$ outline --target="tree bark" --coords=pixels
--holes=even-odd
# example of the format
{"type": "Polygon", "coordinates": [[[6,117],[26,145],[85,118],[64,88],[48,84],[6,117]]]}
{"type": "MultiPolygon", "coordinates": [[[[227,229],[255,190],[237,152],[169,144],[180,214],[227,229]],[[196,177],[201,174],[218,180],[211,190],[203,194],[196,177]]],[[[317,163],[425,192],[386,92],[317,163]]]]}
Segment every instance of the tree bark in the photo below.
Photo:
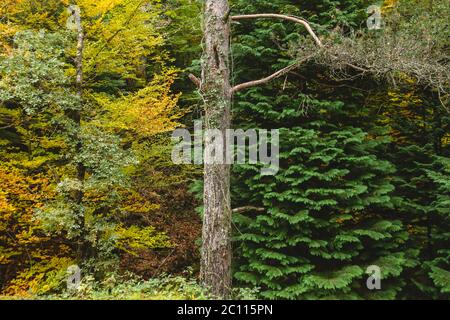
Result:
{"type": "MultiPolygon", "coordinates": [[[[231,215],[230,192],[230,166],[223,163],[212,163],[209,155],[205,153],[204,178],[204,213],[202,239],[201,280],[203,285],[207,288],[212,295],[218,298],[227,298],[231,290],[231,260],[232,256],[231,243],[231,215]]],[[[225,140],[225,132],[230,126],[231,93],[229,59],[230,53],[230,28],[228,0],[205,0],[203,24],[204,32],[204,53],[202,63],[202,76],[200,87],[205,104],[205,129],[215,129],[220,131],[225,140]]],[[[204,150],[208,150],[209,145],[214,142],[206,140],[204,150]]],[[[225,147],[222,155],[225,160],[225,147]]]]}

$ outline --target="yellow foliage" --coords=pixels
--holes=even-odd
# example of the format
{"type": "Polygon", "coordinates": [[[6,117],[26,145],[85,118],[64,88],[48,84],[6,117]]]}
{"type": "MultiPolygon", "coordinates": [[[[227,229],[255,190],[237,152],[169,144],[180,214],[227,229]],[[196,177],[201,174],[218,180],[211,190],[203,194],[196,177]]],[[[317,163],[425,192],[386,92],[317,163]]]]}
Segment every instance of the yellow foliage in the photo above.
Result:
{"type": "Polygon", "coordinates": [[[22,0],[2,0],[2,4],[0,6],[0,53],[10,53],[11,49],[10,45],[9,45],[8,41],[18,30],[17,26],[9,23],[8,22],[11,16],[17,12],[18,5],[22,0]]]}
{"type": "Polygon", "coordinates": [[[37,223],[33,221],[33,217],[34,209],[42,205],[45,189],[48,185],[48,180],[39,176],[33,177],[27,176],[23,176],[21,171],[15,168],[5,166],[0,169],[0,232],[0,243],[7,244],[4,246],[0,246],[0,264],[8,264],[13,262],[12,258],[16,256],[24,255],[27,250],[27,246],[40,243],[43,239],[35,235],[37,223]]]}
{"type": "Polygon", "coordinates": [[[3,163],[0,169],[0,265],[8,269],[12,272],[18,272],[17,276],[6,289],[5,293],[24,294],[31,288],[37,289],[42,281],[51,275],[39,274],[40,270],[44,273],[49,270],[50,266],[55,264],[56,260],[51,262],[49,267],[44,267],[40,264],[45,264],[57,251],[59,255],[69,255],[69,247],[62,245],[49,244],[49,239],[41,234],[38,222],[33,219],[35,209],[41,207],[46,199],[52,197],[52,192],[48,179],[41,175],[29,175],[24,171],[3,163]]]}
{"type": "Polygon", "coordinates": [[[398,0],[384,0],[384,2],[382,8],[382,12],[385,13],[390,11],[395,8],[396,4],[397,4],[398,0]]]}
{"type": "Polygon", "coordinates": [[[75,3],[79,6],[80,6],[87,15],[91,17],[98,16],[103,16],[109,11],[115,7],[123,3],[125,1],[121,0],[108,0],[98,1],[84,0],[80,0],[75,3]]]}
{"type": "Polygon", "coordinates": [[[376,103],[384,105],[382,120],[378,121],[381,125],[387,125],[392,128],[390,134],[394,139],[394,140],[400,143],[404,142],[404,138],[401,133],[393,128],[393,124],[397,121],[396,118],[408,119],[410,121],[414,121],[419,126],[423,126],[428,125],[424,121],[421,115],[421,110],[425,109],[424,103],[422,100],[414,91],[404,92],[400,90],[389,90],[386,98],[383,94],[376,103]]]}
{"type": "MultiPolygon", "coordinates": [[[[0,53],[9,53],[11,41],[16,32],[29,29],[59,32],[65,27],[68,17],[67,6],[72,3],[80,6],[85,36],[84,61],[84,76],[85,100],[100,107],[92,113],[91,123],[116,133],[125,140],[144,138],[171,131],[180,125],[178,121],[184,114],[177,107],[179,95],[171,92],[172,85],[177,76],[177,70],[165,66],[170,60],[163,47],[164,39],[160,29],[160,1],[124,0],[81,0],[75,1],[59,0],[34,1],[30,0],[2,0],[0,7],[0,53]],[[147,75],[145,68],[154,65],[159,74],[147,75]],[[120,93],[118,88],[125,88],[130,91],[120,93]],[[151,4],[143,10],[145,3],[151,4]],[[101,94],[94,92],[109,92],[101,94]]],[[[61,280],[70,259],[71,249],[44,235],[39,224],[34,218],[35,210],[42,207],[55,197],[54,186],[50,182],[68,174],[72,169],[55,164],[54,160],[59,160],[62,153],[68,149],[63,137],[59,137],[47,118],[27,118],[20,113],[6,114],[10,110],[5,108],[1,112],[9,122],[15,122],[14,129],[18,139],[0,140],[2,151],[0,155],[6,159],[0,168],[0,266],[9,270],[6,294],[49,293],[61,286],[61,280]]],[[[173,245],[166,234],[158,232],[152,227],[119,227],[114,232],[118,238],[118,249],[135,254],[136,250],[167,248],[173,245]]],[[[151,202],[132,190],[122,191],[123,200],[119,210],[137,214],[145,214],[159,209],[159,205],[151,202]]],[[[96,190],[88,190],[83,198],[87,202],[103,203],[105,196],[96,190]]],[[[67,48],[68,55],[75,56],[76,42],[75,36],[71,48],[67,48]]],[[[67,66],[66,75],[74,79],[74,66],[67,66]]],[[[85,211],[88,218],[93,212],[85,211]]]]}
{"type": "Polygon", "coordinates": [[[139,193],[132,189],[126,189],[121,192],[121,196],[122,198],[120,210],[128,214],[132,213],[133,214],[144,214],[156,211],[161,208],[159,204],[152,203],[146,198],[141,196],[139,193]]]}
{"type": "MultiPolygon", "coordinates": [[[[45,29],[51,32],[60,32],[62,26],[64,29],[70,14],[65,10],[71,3],[80,6],[85,36],[84,61],[84,74],[87,82],[100,73],[119,74],[124,78],[138,80],[143,64],[143,57],[159,63],[167,60],[168,58],[161,46],[164,40],[158,29],[158,22],[160,11],[159,0],[148,1],[136,0],[80,0],[76,1],[58,0],[35,1],[31,0],[3,0],[0,9],[0,48],[9,53],[10,48],[9,44],[14,34],[18,31],[32,29],[36,30],[45,29]],[[143,8],[146,3],[150,4],[145,11],[143,8]]],[[[72,53],[76,50],[74,41],[72,53]]],[[[70,74],[76,71],[72,70],[70,74]]]]}
{"type": "MultiPolygon", "coordinates": [[[[137,74],[139,74],[144,62],[143,56],[155,61],[162,61],[166,59],[160,47],[163,43],[163,38],[156,28],[155,23],[150,23],[158,17],[159,12],[156,5],[153,10],[145,11],[143,7],[145,3],[141,0],[103,0],[97,1],[81,0],[76,3],[81,7],[83,21],[85,21],[86,42],[84,55],[85,59],[85,72],[88,79],[100,73],[117,73],[126,78],[138,80],[137,74]]],[[[152,1],[156,4],[159,1],[152,1]]]]}
{"type": "Polygon", "coordinates": [[[148,137],[160,133],[171,131],[180,125],[177,120],[185,114],[176,109],[179,96],[171,93],[171,86],[176,75],[174,69],[168,69],[162,75],[158,75],[144,88],[133,94],[114,100],[104,95],[96,97],[97,102],[106,110],[110,111],[101,125],[104,127],[116,130],[124,130],[129,131],[142,137],[148,137]]]}
{"type": "Polygon", "coordinates": [[[4,292],[8,295],[20,296],[25,297],[38,294],[47,294],[62,288],[66,284],[67,274],[67,269],[70,265],[74,265],[72,259],[66,258],[52,257],[49,261],[45,260],[35,264],[21,272],[18,275],[9,285],[4,292]]]}
{"type": "Polygon", "coordinates": [[[446,145],[450,144],[450,133],[445,134],[442,138],[442,145],[444,146],[448,146],[446,145]]]}
{"type": "MultiPolygon", "coordinates": [[[[1,190],[0,191],[0,213],[1,211],[3,215],[9,214],[14,211],[14,206],[11,205],[8,200],[6,196],[7,194],[5,191],[1,190]]],[[[1,232],[2,230],[3,229],[0,229],[1,232]]],[[[1,260],[1,256],[0,258],[1,260]]],[[[0,227],[1,228],[1,225],[0,227]]]]}
{"type": "Polygon", "coordinates": [[[157,232],[154,227],[150,226],[149,227],[141,228],[134,226],[127,228],[121,226],[117,227],[116,231],[118,239],[117,247],[122,250],[133,255],[137,255],[136,250],[157,249],[174,247],[169,238],[165,233],[161,232],[157,232]]]}
{"type": "Polygon", "coordinates": [[[12,36],[15,32],[23,30],[34,29],[34,30],[45,29],[56,30],[60,28],[55,12],[60,11],[61,6],[67,6],[69,2],[68,0],[48,0],[44,1],[24,0],[2,0],[2,4],[0,10],[0,25],[2,24],[10,27],[11,32],[7,36],[12,36]]]}

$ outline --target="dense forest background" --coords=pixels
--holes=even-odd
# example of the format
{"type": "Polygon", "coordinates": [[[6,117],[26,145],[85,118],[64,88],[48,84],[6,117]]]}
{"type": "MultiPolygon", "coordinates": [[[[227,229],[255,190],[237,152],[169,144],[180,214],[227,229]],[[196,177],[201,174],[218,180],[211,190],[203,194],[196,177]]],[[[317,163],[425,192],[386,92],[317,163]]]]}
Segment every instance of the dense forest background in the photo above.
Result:
{"type": "MultiPolygon", "coordinates": [[[[233,23],[231,81],[236,84],[262,77],[288,65],[302,55],[315,54],[306,64],[267,84],[241,91],[233,99],[233,127],[238,128],[280,129],[280,170],[276,176],[262,176],[257,165],[233,165],[231,188],[233,207],[250,206],[263,209],[233,214],[233,273],[236,298],[294,299],[450,299],[450,114],[449,93],[450,5],[448,0],[365,1],[361,0],[231,0],[232,14],[279,13],[306,18],[334,57],[314,51],[302,26],[274,20],[233,23]],[[382,7],[382,30],[368,30],[366,9],[375,3],[382,7]],[[382,290],[368,290],[366,268],[374,264],[382,269],[382,290]],[[355,65],[366,65],[364,71],[346,68],[343,58],[355,65]]],[[[188,74],[200,74],[202,47],[202,1],[190,0],[77,0],[1,0],[0,15],[0,297],[191,299],[209,298],[198,282],[202,220],[202,166],[174,164],[171,159],[173,130],[182,127],[193,129],[194,121],[203,117],[202,98],[188,74]],[[83,87],[77,85],[77,33],[67,27],[69,4],[79,5],[84,30],[83,87]],[[82,285],[74,292],[66,290],[67,268],[78,263],[82,271],[82,285]]]]}

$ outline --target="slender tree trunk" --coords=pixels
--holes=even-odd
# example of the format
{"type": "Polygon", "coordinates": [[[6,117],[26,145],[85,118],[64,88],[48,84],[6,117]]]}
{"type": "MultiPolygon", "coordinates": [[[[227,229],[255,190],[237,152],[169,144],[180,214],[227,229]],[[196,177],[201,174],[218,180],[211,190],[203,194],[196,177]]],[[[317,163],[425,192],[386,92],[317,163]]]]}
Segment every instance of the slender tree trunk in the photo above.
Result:
{"type": "MultiPolygon", "coordinates": [[[[208,288],[211,294],[219,298],[228,298],[231,288],[231,217],[230,194],[230,166],[223,163],[211,163],[209,155],[205,153],[204,180],[204,215],[202,240],[201,279],[203,285],[208,288]]],[[[205,129],[215,129],[220,130],[225,140],[225,130],[230,127],[231,92],[229,64],[230,44],[230,23],[228,18],[229,12],[228,0],[206,0],[204,12],[204,54],[203,59],[201,89],[205,103],[205,129]]],[[[206,140],[205,150],[208,150],[209,145],[214,142],[206,140]]]]}
{"type": "MultiPolygon", "coordinates": [[[[83,64],[84,42],[84,32],[81,20],[80,12],[73,11],[77,29],[77,50],[75,59],[76,75],[76,86],[77,94],[80,104],[80,110],[71,110],[67,116],[75,123],[75,131],[71,134],[73,139],[76,143],[76,152],[78,153],[82,151],[81,131],[81,107],[83,103],[83,64]]],[[[80,228],[80,234],[77,241],[77,259],[81,262],[87,257],[89,249],[88,244],[86,240],[87,236],[85,225],[85,213],[80,209],[81,207],[84,196],[83,190],[76,190],[72,196],[72,200],[75,205],[74,209],[77,215],[77,223],[80,228]]],[[[84,164],[80,162],[76,166],[77,171],[76,174],[76,178],[79,182],[79,185],[82,186],[84,182],[84,178],[86,170],[84,164]]]]}

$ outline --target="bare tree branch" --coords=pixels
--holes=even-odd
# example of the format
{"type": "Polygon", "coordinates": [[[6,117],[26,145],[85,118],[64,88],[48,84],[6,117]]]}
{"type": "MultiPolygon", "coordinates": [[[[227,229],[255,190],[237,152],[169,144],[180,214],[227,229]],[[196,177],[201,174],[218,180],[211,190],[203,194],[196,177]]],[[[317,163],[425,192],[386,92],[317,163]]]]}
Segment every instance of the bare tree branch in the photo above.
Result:
{"type": "Polygon", "coordinates": [[[267,210],[264,208],[257,207],[251,206],[246,206],[242,207],[236,208],[232,210],[232,213],[236,214],[244,212],[252,211],[263,212],[267,210]]]}
{"type": "Polygon", "coordinates": [[[231,93],[234,94],[242,90],[257,86],[264,84],[265,84],[286,74],[297,68],[302,64],[311,58],[314,55],[311,55],[307,57],[288,66],[278,71],[267,77],[257,80],[251,81],[237,85],[233,87],[231,93]]]}
{"type": "MultiPolygon", "coordinates": [[[[229,18],[233,21],[245,20],[249,19],[272,18],[281,19],[291,21],[303,25],[314,40],[314,41],[319,48],[324,47],[321,41],[312,29],[310,25],[306,20],[293,16],[278,14],[251,14],[249,15],[242,15],[232,16],[229,18]]],[[[267,77],[258,80],[252,81],[237,85],[231,89],[231,94],[234,94],[239,91],[252,87],[258,86],[267,83],[288,73],[309,59],[312,56],[308,56],[308,57],[292,64],[278,71],[267,77]]]]}
{"type": "Polygon", "coordinates": [[[231,16],[231,21],[236,21],[250,19],[271,18],[282,19],[294,22],[303,25],[319,47],[323,46],[322,42],[312,29],[309,23],[305,20],[294,16],[278,14],[252,14],[248,15],[243,15],[231,16]]]}
{"type": "Polygon", "coordinates": [[[201,87],[201,83],[200,79],[195,76],[196,75],[190,74],[188,76],[191,81],[198,87],[196,88],[200,88],[201,87]]]}
{"type": "MultiPolygon", "coordinates": [[[[395,87],[398,81],[402,82],[406,77],[422,88],[436,91],[440,96],[449,93],[450,81],[450,72],[448,56],[444,50],[433,47],[413,34],[406,32],[395,34],[391,32],[385,32],[382,37],[360,36],[343,36],[337,33],[331,36],[340,40],[324,46],[324,50],[320,50],[318,54],[314,56],[313,63],[324,66],[330,71],[330,76],[338,81],[345,80],[353,80],[359,77],[368,76],[378,81],[384,81],[395,87]]],[[[310,45],[309,52],[315,51],[315,46],[310,45]]],[[[446,102],[440,102],[445,107],[446,102]]],[[[301,52],[305,51],[302,46],[301,52]]]]}
{"type": "Polygon", "coordinates": [[[13,127],[17,125],[16,123],[12,123],[12,124],[1,127],[0,126],[0,130],[7,129],[13,127]]]}

